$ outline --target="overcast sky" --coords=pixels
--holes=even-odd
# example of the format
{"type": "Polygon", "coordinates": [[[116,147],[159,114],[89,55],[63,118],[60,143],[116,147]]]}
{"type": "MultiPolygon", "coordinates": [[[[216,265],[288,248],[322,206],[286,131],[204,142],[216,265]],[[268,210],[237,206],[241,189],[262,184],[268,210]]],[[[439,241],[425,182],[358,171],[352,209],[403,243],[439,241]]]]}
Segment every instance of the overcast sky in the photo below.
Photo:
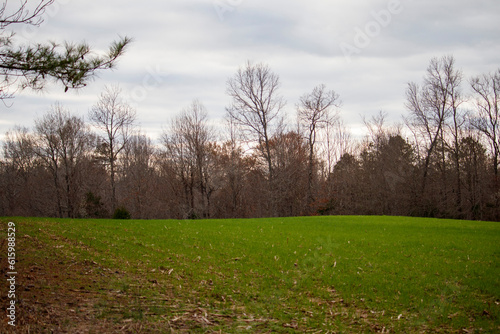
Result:
{"type": "Polygon", "coordinates": [[[142,1],[120,0],[93,1],[85,0],[56,0],[55,4],[44,14],[45,22],[37,29],[17,28],[18,41],[86,41],[97,50],[103,50],[120,36],[131,36],[134,40],[114,71],[101,72],[98,78],[82,91],[64,93],[62,86],[51,87],[42,94],[25,91],[18,93],[15,99],[7,102],[11,107],[0,106],[0,130],[2,134],[15,125],[32,126],[34,120],[44,114],[55,102],[59,102],[75,113],[85,117],[106,85],[120,85],[129,102],[136,107],[140,129],[155,139],[175,115],[197,98],[207,107],[211,119],[217,123],[224,115],[229,99],[226,95],[226,82],[247,60],[266,63],[281,79],[281,93],[287,101],[286,111],[292,121],[299,97],[321,83],[338,93],[343,101],[342,118],[355,134],[361,128],[362,116],[371,117],[381,110],[387,112],[390,120],[399,121],[406,112],[404,95],[407,81],[421,82],[430,58],[453,54],[466,78],[495,70],[500,67],[500,1],[496,0],[287,0],[146,0],[142,1]]]}

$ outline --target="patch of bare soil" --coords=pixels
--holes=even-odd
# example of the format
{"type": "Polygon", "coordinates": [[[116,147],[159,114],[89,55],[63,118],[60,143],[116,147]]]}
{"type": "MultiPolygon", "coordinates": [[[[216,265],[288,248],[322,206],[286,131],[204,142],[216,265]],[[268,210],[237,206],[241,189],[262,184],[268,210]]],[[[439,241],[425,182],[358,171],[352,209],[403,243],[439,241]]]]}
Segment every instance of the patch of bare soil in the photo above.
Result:
{"type": "Polygon", "coordinates": [[[117,305],[126,310],[130,297],[119,291],[113,291],[109,289],[109,281],[119,279],[120,273],[112,270],[99,267],[97,263],[87,260],[82,261],[65,257],[63,253],[48,247],[35,238],[26,235],[17,238],[18,255],[16,267],[18,273],[16,285],[16,314],[15,327],[8,325],[9,318],[5,317],[9,301],[7,291],[7,271],[6,246],[5,241],[0,241],[1,250],[0,261],[1,265],[0,272],[2,279],[0,298],[0,312],[2,316],[0,322],[0,333],[151,333],[170,332],[172,327],[167,323],[147,323],[139,320],[120,317],[107,317],[102,308],[111,305],[117,305]]]}

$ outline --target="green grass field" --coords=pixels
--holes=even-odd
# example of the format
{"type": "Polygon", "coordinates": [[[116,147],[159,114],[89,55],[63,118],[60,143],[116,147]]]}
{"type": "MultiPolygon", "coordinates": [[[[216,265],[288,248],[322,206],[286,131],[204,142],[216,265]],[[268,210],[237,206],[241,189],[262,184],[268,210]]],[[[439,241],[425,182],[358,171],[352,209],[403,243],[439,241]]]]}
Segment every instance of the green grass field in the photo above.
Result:
{"type": "MultiPolygon", "coordinates": [[[[2,239],[6,231],[6,222],[15,221],[17,229],[19,270],[28,289],[18,288],[26,308],[39,300],[34,310],[38,313],[51,306],[50,298],[62,297],[53,303],[67,304],[71,314],[62,313],[58,326],[71,332],[78,316],[95,319],[115,328],[134,328],[129,332],[270,333],[348,333],[371,332],[411,333],[415,332],[500,333],[500,223],[393,217],[300,217],[244,220],[153,221],[73,220],[13,218],[2,218],[2,239]],[[85,299],[75,305],[64,299],[79,298],[85,293],[85,299]],[[48,301],[40,301],[44,295],[48,301]]],[[[32,327],[49,331],[52,325],[40,316],[32,327]]],[[[106,332],[106,327],[86,331],[106,332]]]]}

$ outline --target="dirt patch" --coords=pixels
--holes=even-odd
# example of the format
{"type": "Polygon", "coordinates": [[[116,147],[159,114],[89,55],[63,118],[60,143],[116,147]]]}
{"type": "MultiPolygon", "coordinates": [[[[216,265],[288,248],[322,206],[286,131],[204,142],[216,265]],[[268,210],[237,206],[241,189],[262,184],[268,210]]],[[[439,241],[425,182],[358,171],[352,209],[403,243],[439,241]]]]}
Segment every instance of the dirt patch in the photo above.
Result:
{"type": "MultiPolygon", "coordinates": [[[[176,299],[168,290],[167,282],[156,280],[149,280],[140,275],[122,271],[116,268],[110,268],[94,261],[92,255],[86,259],[74,251],[79,249],[92,254],[93,250],[79,242],[40,231],[39,238],[27,235],[18,236],[16,241],[17,257],[16,269],[18,273],[16,285],[16,327],[9,326],[7,317],[0,318],[0,334],[7,333],[69,333],[73,334],[94,333],[190,333],[194,332],[219,333],[215,328],[222,324],[232,323],[231,315],[213,314],[197,305],[191,305],[180,299],[176,299]],[[160,291],[164,293],[151,296],[151,291],[160,291]]],[[[0,276],[4,282],[7,275],[6,241],[0,239],[0,276]]],[[[9,302],[6,289],[7,284],[1,284],[0,297],[0,313],[5,314],[9,302]]]]}
{"type": "MultiPolygon", "coordinates": [[[[95,262],[88,260],[79,260],[67,256],[57,247],[63,248],[64,244],[57,246],[46,245],[36,238],[25,235],[17,238],[18,255],[16,267],[18,273],[16,285],[16,327],[9,326],[7,317],[1,317],[1,333],[117,333],[149,333],[170,331],[169,323],[148,323],[121,315],[109,316],[103,312],[105,305],[118,305],[127,310],[130,303],[130,296],[120,291],[115,291],[110,288],[110,282],[120,280],[122,275],[119,271],[101,267],[95,262]]],[[[5,242],[0,242],[2,251],[0,275],[5,281],[7,271],[6,246],[5,242]]],[[[6,291],[6,284],[2,284],[2,292],[0,296],[0,312],[5,315],[9,301],[6,291]]]]}

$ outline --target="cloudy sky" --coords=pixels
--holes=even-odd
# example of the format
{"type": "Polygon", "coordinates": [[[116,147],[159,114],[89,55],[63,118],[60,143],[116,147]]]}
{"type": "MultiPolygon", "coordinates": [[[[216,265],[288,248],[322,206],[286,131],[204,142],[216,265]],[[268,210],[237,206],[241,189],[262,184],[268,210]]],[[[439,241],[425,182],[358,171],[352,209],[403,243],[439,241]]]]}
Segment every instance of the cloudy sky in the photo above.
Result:
{"type": "Polygon", "coordinates": [[[87,41],[96,51],[103,50],[121,35],[135,39],[115,70],[103,72],[86,89],[65,93],[62,86],[49,87],[43,94],[23,91],[8,103],[10,108],[0,104],[0,133],[4,133],[15,125],[32,126],[34,120],[44,114],[55,102],[59,102],[75,113],[85,117],[106,85],[119,85],[131,104],[136,107],[139,127],[153,138],[157,138],[170,119],[195,99],[199,99],[207,108],[213,122],[221,121],[229,101],[225,93],[226,82],[246,61],[267,63],[281,79],[281,93],[287,101],[286,111],[292,123],[298,98],[318,84],[324,84],[338,93],[343,101],[342,118],[355,134],[362,128],[362,116],[370,117],[381,111],[387,112],[389,120],[397,122],[405,112],[404,95],[407,81],[420,82],[431,57],[454,55],[466,78],[500,68],[500,1],[496,0],[278,0],[146,0],[142,1],[120,0],[95,1],[81,0],[57,0],[44,15],[45,21],[38,29],[20,27],[16,30],[18,41],[87,41]]]}

